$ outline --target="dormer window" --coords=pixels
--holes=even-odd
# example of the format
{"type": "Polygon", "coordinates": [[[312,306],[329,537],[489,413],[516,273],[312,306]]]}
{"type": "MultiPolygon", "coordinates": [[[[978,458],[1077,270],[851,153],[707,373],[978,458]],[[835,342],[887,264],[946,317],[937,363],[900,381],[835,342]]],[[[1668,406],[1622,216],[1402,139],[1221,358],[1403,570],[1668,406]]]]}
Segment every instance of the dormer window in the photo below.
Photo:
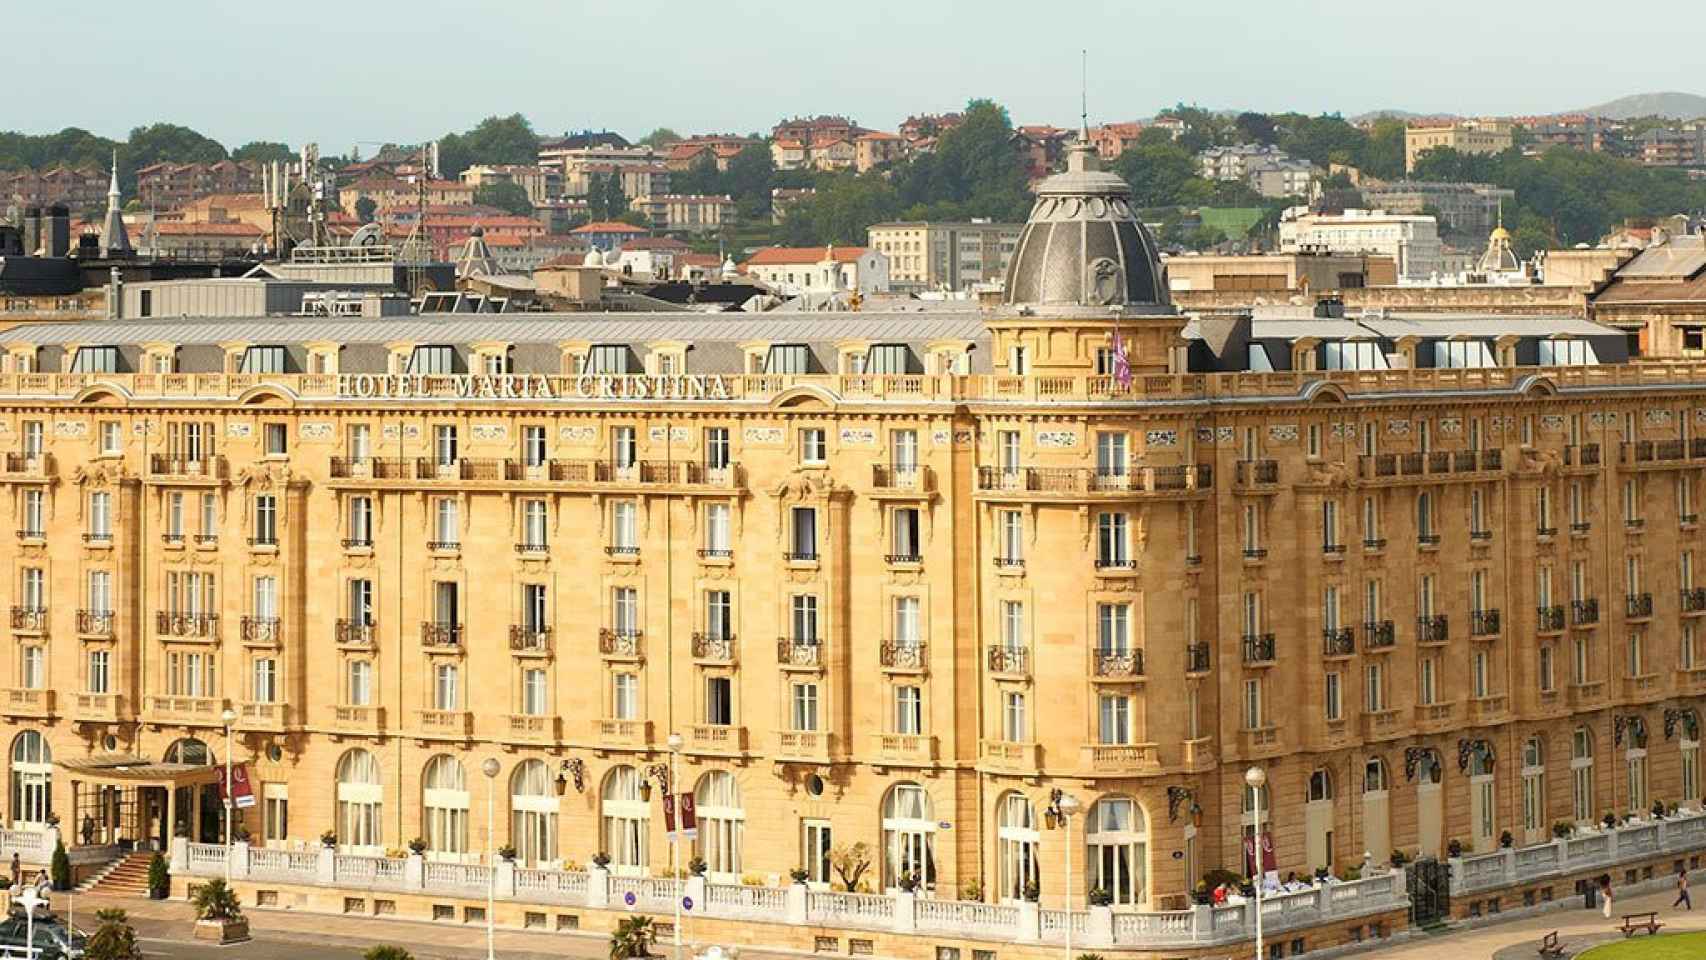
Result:
{"type": "Polygon", "coordinates": [[[1479,340],[1469,341],[1449,341],[1435,342],[1433,346],[1434,358],[1434,366],[1440,368],[1489,368],[1497,365],[1487,343],[1479,340]]]}
{"type": "Polygon", "coordinates": [[[1379,342],[1346,340],[1323,343],[1324,368],[1328,370],[1388,370],[1387,360],[1379,342]]]}
{"type": "Polygon", "coordinates": [[[593,345],[589,350],[583,372],[591,374],[624,375],[630,372],[628,368],[628,347],[620,344],[593,345]]]}
{"type": "Polygon", "coordinates": [[[897,375],[917,372],[910,349],[905,344],[876,344],[870,348],[865,369],[868,373],[897,375]]]}
{"type": "Polygon", "coordinates": [[[73,360],[70,372],[77,373],[113,373],[120,372],[120,358],[119,349],[115,346],[91,346],[79,348],[73,360]]]}
{"type": "Polygon", "coordinates": [[[806,374],[811,372],[811,355],[808,347],[802,344],[778,344],[770,347],[765,362],[764,372],[770,374],[806,374]]]}
{"type": "Polygon", "coordinates": [[[503,375],[510,373],[510,362],[507,352],[494,352],[483,355],[481,365],[483,373],[494,376],[503,375]]]}
{"type": "Polygon", "coordinates": [[[285,346],[249,346],[245,351],[240,361],[239,372],[245,374],[275,374],[288,372],[288,354],[285,346]]]}
{"type": "Polygon", "coordinates": [[[1538,359],[1539,365],[1595,365],[1600,362],[1592,345],[1588,340],[1540,340],[1538,359]]]}
{"type": "Polygon", "coordinates": [[[409,358],[406,372],[412,374],[456,374],[456,353],[454,347],[446,345],[416,346],[409,358]]]}

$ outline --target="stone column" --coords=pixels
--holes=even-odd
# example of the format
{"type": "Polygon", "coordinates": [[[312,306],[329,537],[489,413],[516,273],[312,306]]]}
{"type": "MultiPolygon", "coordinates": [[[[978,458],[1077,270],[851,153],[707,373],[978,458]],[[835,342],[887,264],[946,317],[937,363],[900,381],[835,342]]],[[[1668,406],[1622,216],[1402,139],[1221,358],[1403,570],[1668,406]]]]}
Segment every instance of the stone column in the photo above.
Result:
{"type": "Polygon", "coordinates": [[[1111,947],[1113,941],[1113,913],[1111,907],[1106,905],[1091,905],[1088,912],[1085,946],[1111,947]]]}
{"type": "Polygon", "coordinates": [[[594,864],[588,868],[587,899],[588,908],[604,909],[609,907],[609,885],[610,875],[607,869],[594,864]]]}
{"type": "Polygon", "coordinates": [[[786,889],[785,922],[791,926],[800,926],[807,923],[808,913],[808,887],[802,883],[793,883],[786,889]]]}
{"type": "Polygon", "coordinates": [[[1037,902],[1026,900],[1020,902],[1018,906],[1018,925],[1017,938],[1022,942],[1037,942],[1041,940],[1040,917],[1040,908],[1037,902]]]}
{"type": "Polygon", "coordinates": [[[515,876],[516,866],[514,861],[500,856],[496,862],[493,880],[494,884],[493,897],[503,899],[513,899],[515,892],[515,876]]]}
{"type": "Polygon", "coordinates": [[[915,893],[902,891],[892,895],[894,901],[893,918],[893,928],[895,932],[907,933],[914,932],[916,925],[915,911],[916,897],[915,893]]]}
{"type": "Polygon", "coordinates": [[[335,862],[335,848],[321,843],[316,863],[315,878],[316,884],[323,886],[332,886],[336,885],[335,862]]]}
{"type": "Polygon", "coordinates": [[[421,854],[411,853],[407,858],[404,864],[403,884],[406,889],[417,890],[424,888],[424,858],[421,854]]]}
{"type": "Polygon", "coordinates": [[[250,873],[250,847],[248,841],[235,841],[226,854],[231,858],[230,871],[233,880],[247,880],[250,873]]]}
{"type": "Polygon", "coordinates": [[[172,839],[170,849],[170,869],[173,874],[182,874],[188,871],[188,838],[179,836],[172,839]]]}

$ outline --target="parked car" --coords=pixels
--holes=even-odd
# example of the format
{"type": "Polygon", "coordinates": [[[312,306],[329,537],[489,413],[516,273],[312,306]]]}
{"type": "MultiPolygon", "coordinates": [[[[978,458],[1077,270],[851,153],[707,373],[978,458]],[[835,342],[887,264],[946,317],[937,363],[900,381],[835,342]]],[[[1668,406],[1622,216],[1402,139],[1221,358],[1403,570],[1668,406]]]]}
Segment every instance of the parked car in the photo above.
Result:
{"type": "Polygon", "coordinates": [[[33,925],[34,949],[29,949],[26,940],[28,926],[21,911],[16,911],[0,922],[0,960],[77,960],[83,956],[87,937],[82,932],[70,929],[56,915],[38,916],[33,925]]]}

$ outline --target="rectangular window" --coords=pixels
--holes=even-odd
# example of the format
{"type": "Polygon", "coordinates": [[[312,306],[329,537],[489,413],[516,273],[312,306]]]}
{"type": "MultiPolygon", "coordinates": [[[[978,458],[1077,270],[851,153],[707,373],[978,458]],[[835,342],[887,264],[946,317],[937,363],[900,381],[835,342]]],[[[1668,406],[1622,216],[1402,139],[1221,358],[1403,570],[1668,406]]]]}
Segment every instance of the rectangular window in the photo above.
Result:
{"type": "Polygon", "coordinates": [[[1330,551],[1339,545],[1338,518],[1338,502],[1333,500],[1325,500],[1322,504],[1322,539],[1323,547],[1330,551]]]}
{"type": "Polygon", "coordinates": [[[819,639],[819,619],[818,596],[808,594],[797,594],[792,597],[791,606],[792,639],[797,642],[817,643],[819,639]]]}
{"type": "Polygon", "coordinates": [[[1122,568],[1130,565],[1128,516],[1124,513],[1110,512],[1098,513],[1098,543],[1097,566],[1122,568]]]}
{"type": "Polygon", "coordinates": [[[1131,697],[1121,694],[1102,694],[1099,698],[1098,743],[1116,745],[1132,743],[1131,697]]]}
{"type": "Polygon", "coordinates": [[[288,802],[287,784],[279,783],[268,783],[263,786],[264,806],[264,834],[268,847],[277,849],[285,846],[289,837],[288,802]]]}
{"type": "Polygon", "coordinates": [[[1694,670],[1697,661],[1696,646],[1696,632],[1694,622],[1690,620],[1685,620],[1681,627],[1679,637],[1678,664],[1679,668],[1685,670],[1694,670]]]}
{"type": "Polygon", "coordinates": [[[272,621],[278,617],[278,580],[272,576],[258,576],[253,579],[253,617],[263,621],[272,621]]]}
{"type": "Polygon", "coordinates": [[[618,636],[638,636],[639,630],[638,597],[636,587],[615,587],[612,591],[612,629],[618,636]]]}
{"type": "Polygon", "coordinates": [[[1540,647],[1538,651],[1537,676],[1540,692],[1549,693],[1556,689],[1555,680],[1555,661],[1553,645],[1547,644],[1540,647]]]}
{"type": "Polygon", "coordinates": [[[348,619],[354,624],[360,626],[371,626],[374,621],[374,591],[373,580],[359,578],[348,580],[346,591],[346,610],[348,619]]]}
{"type": "Polygon", "coordinates": [[[112,456],[122,453],[123,444],[122,437],[122,425],[116,421],[102,421],[99,426],[100,438],[100,450],[103,455],[112,456]]]}
{"type": "Polygon", "coordinates": [[[253,660],[250,696],[253,701],[259,703],[275,703],[278,699],[278,661],[267,656],[253,660]]]}
{"type": "Polygon", "coordinates": [[[372,662],[365,660],[353,660],[348,662],[346,670],[347,704],[351,706],[366,706],[371,704],[372,692],[372,662]]]}
{"type": "Polygon", "coordinates": [[[87,665],[86,691],[93,694],[102,694],[111,691],[111,682],[110,651],[99,649],[91,649],[88,654],[87,665]]]}
{"type": "Polygon", "coordinates": [[[894,733],[905,735],[921,735],[923,726],[922,717],[922,696],[920,687],[913,685],[897,685],[893,692],[895,723],[894,733]]]}
{"type": "Polygon", "coordinates": [[[458,633],[461,625],[459,591],[457,582],[451,581],[436,581],[434,585],[434,614],[437,625],[458,633]]]}
{"type": "Polygon", "coordinates": [[[1431,705],[1437,701],[1437,659],[1433,657],[1424,657],[1419,662],[1419,700],[1422,705],[1431,705]]]}
{"type": "Polygon", "coordinates": [[[359,463],[367,461],[371,456],[371,436],[369,424],[352,424],[346,427],[346,455],[351,461],[359,463]]]}
{"type": "Polygon", "coordinates": [[[253,526],[253,542],[258,545],[277,545],[277,503],[276,496],[272,494],[259,494],[254,497],[253,526]]]}
{"type": "Polygon", "coordinates": [[[434,426],[434,452],[435,462],[441,467],[447,467],[455,464],[459,455],[458,433],[456,425],[440,424],[434,426]]]}
{"type": "Polygon", "coordinates": [[[1027,742],[1028,736],[1026,698],[1024,693],[1017,691],[1005,691],[1002,700],[1002,740],[1011,743],[1027,742]]]}
{"type": "Polygon", "coordinates": [[[523,542],[526,547],[537,550],[545,548],[548,542],[547,529],[547,502],[541,499],[528,499],[523,502],[523,542]]]}
{"type": "Polygon", "coordinates": [[[820,465],[826,462],[827,452],[826,431],[822,428],[811,427],[801,429],[799,436],[800,440],[800,458],[802,463],[814,465],[820,465]]]}
{"type": "Polygon", "coordinates": [[[27,689],[42,689],[45,685],[45,649],[41,646],[34,643],[21,647],[20,676],[20,685],[27,689]]]}
{"type": "Polygon", "coordinates": [[[44,537],[45,499],[43,491],[36,489],[24,490],[23,501],[23,533],[24,537],[39,538],[44,537]]]}
{"type": "Polygon", "coordinates": [[[1022,564],[1024,556],[1023,515],[1020,510],[1001,510],[999,516],[999,525],[1000,541],[998,558],[1010,565],[1022,564]]]}
{"type": "Polygon", "coordinates": [[[1013,430],[1003,430],[997,432],[997,449],[1000,472],[1011,475],[1017,473],[1020,468],[1021,449],[1020,444],[1020,432],[1013,430]]]}
{"type": "Polygon", "coordinates": [[[459,699],[459,672],[456,664],[448,663],[439,663],[434,670],[434,690],[433,701],[435,710],[444,711],[454,711],[458,709],[459,699]]]}
{"type": "Polygon", "coordinates": [[[1244,683],[1244,691],[1242,705],[1244,730],[1260,730],[1264,726],[1263,691],[1261,678],[1247,678],[1244,683]]]}
{"type": "Polygon", "coordinates": [[[529,583],[522,585],[521,608],[521,624],[524,631],[530,634],[542,633],[549,625],[548,599],[547,588],[544,584],[529,583]]]}
{"type": "Polygon", "coordinates": [[[711,590],[704,593],[705,610],[704,625],[706,636],[719,640],[728,640],[733,636],[732,619],[732,594],[726,590],[711,590]]]}
{"type": "Polygon", "coordinates": [[[920,511],[914,507],[900,507],[893,510],[892,544],[893,558],[898,562],[916,561],[922,558],[920,535],[920,511]]]}
{"type": "Polygon", "coordinates": [[[731,464],[729,430],[725,427],[711,427],[704,430],[705,465],[708,470],[726,470],[731,464]]]}
{"type": "Polygon", "coordinates": [[[1001,618],[1000,631],[1003,649],[1011,652],[1024,650],[1025,637],[1024,604],[1019,601],[1003,600],[1001,604],[1001,618]]]}
{"type": "Polygon", "coordinates": [[[24,459],[33,461],[37,460],[43,455],[45,447],[45,433],[44,422],[37,420],[32,420],[22,423],[23,430],[21,448],[24,459]]]}
{"type": "Polygon", "coordinates": [[[1379,662],[1373,662],[1366,665],[1365,670],[1365,710],[1370,713],[1377,713],[1386,710],[1386,696],[1383,664],[1379,662]]]}
{"type": "Polygon", "coordinates": [[[731,552],[731,509],[728,503],[710,503],[706,507],[705,551],[712,556],[729,556],[731,552]]]}
{"type": "Polygon", "coordinates": [[[547,459],[546,427],[535,425],[523,426],[522,433],[522,453],[524,465],[530,467],[538,467],[543,465],[547,459]]]}
{"type": "Polygon", "coordinates": [[[453,549],[458,546],[460,533],[458,501],[448,496],[435,499],[434,510],[434,539],[433,549],[453,549]]]}
{"type": "Polygon", "coordinates": [[[638,679],[634,674],[620,673],[612,676],[612,718],[620,720],[633,720],[639,718],[638,679]]]}
{"type": "Polygon", "coordinates": [[[89,534],[96,539],[110,539],[112,535],[112,494],[102,491],[97,491],[90,494],[89,534]]]}
{"type": "Polygon", "coordinates": [[[351,546],[371,547],[373,542],[374,526],[373,520],[374,514],[372,497],[367,495],[355,495],[350,498],[348,512],[348,539],[351,546]]]}
{"type": "Polygon", "coordinates": [[[288,455],[288,434],[287,425],[283,423],[264,423],[263,427],[264,455],[271,457],[282,457],[288,455]]]}
{"type": "Polygon", "coordinates": [[[832,863],[833,835],[830,823],[822,820],[807,820],[802,822],[802,853],[801,860],[807,873],[808,884],[827,886],[834,876],[832,863]]]}
{"type": "Polygon", "coordinates": [[[917,649],[921,642],[920,619],[920,598],[908,596],[893,598],[893,642],[896,647],[902,648],[917,649]]]}
{"type": "Polygon", "coordinates": [[[818,727],[818,707],[819,703],[818,688],[816,682],[802,681],[791,684],[791,714],[792,730],[805,732],[816,731],[818,727]]]}
{"type": "Polygon", "coordinates": [[[1342,717],[1342,692],[1340,679],[1342,675],[1334,670],[1325,674],[1324,695],[1325,718],[1329,721],[1339,721],[1342,717]]]}
{"type": "Polygon", "coordinates": [[[528,716],[542,716],[548,712],[548,702],[546,672],[543,668],[528,668],[523,671],[521,689],[521,712],[528,716]]]}
{"type": "Polygon", "coordinates": [[[1097,432],[1097,475],[1104,478],[1126,476],[1128,464],[1127,434],[1119,432],[1097,432]]]}
{"type": "Polygon", "coordinates": [[[185,495],[181,492],[173,491],[167,495],[166,526],[165,534],[168,539],[181,540],[184,534],[185,495]]]}
{"type": "Polygon", "coordinates": [[[1485,651],[1478,650],[1473,653],[1471,664],[1472,668],[1472,698],[1481,699],[1487,697],[1489,692],[1488,657],[1485,651]]]}
{"type": "Polygon", "coordinates": [[[93,570],[88,573],[87,583],[88,591],[88,611],[99,616],[109,615],[113,608],[113,601],[111,585],[113,577],[109,571],[101,570],[93,570]]]}
{"type": "Polygon", "coordinates": [[[789,559],[796,560],[813,561],[818,559],[817,512],[813,507],[795,507],[791,509],[792,528],[791,555],[789,559]]]}
{"type": "Polygon", "coordinates": [[[732,682],[728,676],[709,676],[705,682],[705,723],[710,725],[725,726],[731,725],[733,721],[732,682]]]}
{"type": "Polygon", "coordinates": [[[212,493],[203,493],[200,502],[200,536],[204,542],[212,542],[218,538],[218,528],[217,495],[212,493]]]}
{"type": "Polygon", "coordinates": [[[1120,656],[1129,653],[1131,649],[1130,624],[1130,605],[1122,603],[1099,603],[1097,607],[1098,635],[1098,653],[1103,656],[1120,656]]]}
{"type": "Polygon", "coordinates": [[[632,554],[638,552],[638,511],[636,501],[614,501],[612,505],[611,545],[614,552],[621,554],[632,554]]]}
{"type": "Polygon", "coordinates": [[[892,468],[898,476],[905,477],[916,473],[918,465],[918,438],[916,430],[896,430],[891,433],[890,454],[892,468]]]}

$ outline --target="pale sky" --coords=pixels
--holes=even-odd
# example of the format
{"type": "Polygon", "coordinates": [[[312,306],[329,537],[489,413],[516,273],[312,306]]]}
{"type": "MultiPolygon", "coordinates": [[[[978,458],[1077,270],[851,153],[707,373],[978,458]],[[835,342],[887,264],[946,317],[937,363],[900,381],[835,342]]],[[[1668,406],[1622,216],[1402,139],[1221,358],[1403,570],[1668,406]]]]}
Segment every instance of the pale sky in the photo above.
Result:
{"type": "Polygon", "coordinates": [[[157,120],[183,123],[233,146],[255,139],[320,142],[325,152],[370,154],[381,141],[409,142],[467,128],[486,115],[521,111],[541,133],[610,128],[635,138],[660,125],[690,132],[766,130],[785,114],[842,113],[871,128],[892,128],[909,113],[950,110],[980,95],[1006,104],[1017,123],[1074,123],[1078,113],[1080,48],[1088,48],[1091,121],[1136,119],[1181,101],[1217,109],[1356,113],[1385,108],[1469,114],[1546,113],[1587,106],[1628,94],[1671,90],[1706,94],[1697,48],[1706,34],[1706,3],[1688,0],[1622,6],[1597,0],[1437,0],[1422,4],[1371,3],[1366,0],[1071,0],[1051,3],[1008,0],[603,0],[412,0],[216,0],[0,0],[9,88],[0,93],[0,128],[41,134],[74,125],[120,139],[133,126],[157,120]]]}

